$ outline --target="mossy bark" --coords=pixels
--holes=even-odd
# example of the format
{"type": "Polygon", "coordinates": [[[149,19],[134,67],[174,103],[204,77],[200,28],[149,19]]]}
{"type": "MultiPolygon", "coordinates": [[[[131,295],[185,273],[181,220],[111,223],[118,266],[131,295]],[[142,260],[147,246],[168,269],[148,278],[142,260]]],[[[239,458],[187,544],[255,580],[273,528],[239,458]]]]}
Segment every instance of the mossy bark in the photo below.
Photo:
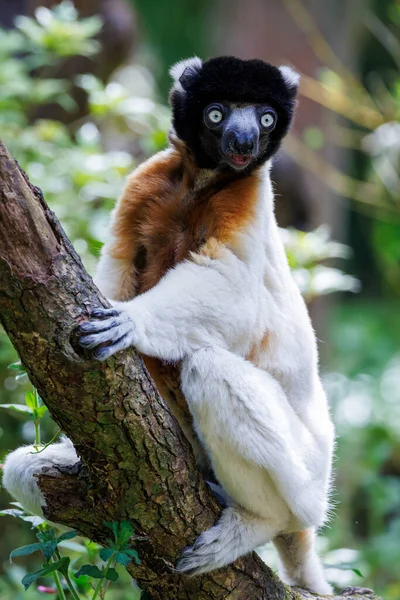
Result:
{"type": "MultiPolygon", "coordinates": [[[[72,440],[82,460],[82,466],[61,473],[56,468],[40,475],[39,482],[47,500],[46,517],[74,528],[101,544],[108,535],[103,522],[130,519],[137,533],[148,538],[135,544],[142,562],[140,566],[130,565],[128,570],[141,586],[156,600],[221,600],[226,598],[241,600],[292,600],[308,596],[285,586],[271,570],[254,554],[238,561],[228,568],[200,577],[190,579],[173,573],[173,568],[181,550],[217,520],[219,509],[197,469],[190,448],[179,427],[160,397],[141,360],[133,350],[122,352],[103,364],[93,361],[79,350],[75,336],[76,325],[89,317],[91,307],[108,304],[93,283],[54,215],[46,205],[39,189],[32,186],[4,146],[0,143],[0,318],[25,367],[54,419],[72,440]]],[[[365,593],[361,597],[371,600],[375,597],[365,593]]],[[[347,600],[360,596],[346,595],[347,600]]]]}

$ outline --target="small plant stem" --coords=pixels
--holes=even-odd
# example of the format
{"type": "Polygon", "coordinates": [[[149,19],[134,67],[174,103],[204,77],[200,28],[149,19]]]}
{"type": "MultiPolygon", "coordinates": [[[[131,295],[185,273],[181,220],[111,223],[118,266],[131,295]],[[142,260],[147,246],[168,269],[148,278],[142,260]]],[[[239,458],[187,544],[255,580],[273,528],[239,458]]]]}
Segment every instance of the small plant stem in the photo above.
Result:
{"type": "Polygon", "coordinates": [[[70,589],[71,593],[75,600],[80,600],[78,593],[77,593],[71,580],[68,573],[66,574],[65,575],[65,579],[69,589],[70,589]]]}
{"type": "MultiPolygon", "coordinates": [[[[64,573],[63,574],[68,587],[72,595],[75,600],[81,600],[78,594],[75,589],[73,584],[69,576],[68,570],[64,573]]],[[[58,547],[55,551],[56,556],[60,561],[61,557],[60,553],[58,549],[58,547]]]]}
{"type": "MultiPolygon", "coordinates": [[[[62,430],[60,428],[49,442],[45,444],[41,450],[37,450],[37,452],[32,452],[29,454],[37,454],[43,452],[47,447],[53,443],[60,434],[62,430]]],[[[39,433],[40,435],[40,432],[39,433]]]]}
{"type": "Polygon", "coordinates": [[[41,444],[41,438],[40,425],[40,421],[38,420],[34,420],[35,432],[35,446],[40,446],[41,444]]]}
{"type": "MultiPolygon", "coordinates": [[[[35,445],[40,447],[41,443],[40,420],[41,419],[36,419],[34,420],[35,432],[35,445]]],[[[40,404],[39,396],[37,391],[35,387],[34,389],[35,409],[38,409],[40,404]]]]}
{"type": "MultiPolygon", "coordinates": [[[[94,593],[91,599],[91,600],[95,600],[97,597],[100,591],[102,583],[103,583],[103,579],[100,579],[94,591],[94,593]]],[[[110,557],[107,562],[104,571],[104,577],[105,577],[114,559],[115,553],[115,551],[110,557]]]]}
{"type": "MultiPolygon", "coordinates": [[[[53,571],[53,576],[58,593],[59,600],[66,600],[66,598],[61,582],[60,577],[57,571],[53,571]]],[[[50,561],[54,563],[54,560],[50,561]]]]}

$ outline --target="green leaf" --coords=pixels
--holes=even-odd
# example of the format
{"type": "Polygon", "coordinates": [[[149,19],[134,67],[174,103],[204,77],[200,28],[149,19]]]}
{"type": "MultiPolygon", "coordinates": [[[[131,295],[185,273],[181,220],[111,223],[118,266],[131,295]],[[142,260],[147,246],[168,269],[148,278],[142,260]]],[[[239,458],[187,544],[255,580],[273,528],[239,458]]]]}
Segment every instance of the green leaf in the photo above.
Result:
{"type": "Polygon", "coordinates": [[[0,511],[0,516],[11,516],[19,518],[25,515],[24,511],[17,509],[4,509],[0,511]]]}
{"type": "Polygon", "coordinates": [[[76,531],[72,530],[64,533],[57,538],[57,543],[61,542],[65,540],[69,540],[74,538],[78,535],[76,531]]]}
{"type": "MultiPolygon", "coordinates": [[[[30,515],[26,514],[24,510],[17,509],[12,508],[10,509],[5,509],[0,511],[0,516],[12,516],[15,518],[19,518],[24,521],[32,523],[32,528],[34,528],[46,521],[44,519],[38,516],[30,515]]],[[[15,504],[20,506],[19,503],[10,503],[15,504]]]]}
{"type": "Polygon", "coordinates": [[[125,567],[132,561],[131,557],[124,552],[125,553],[119,552],[115,555],[115,561],[125,567]]]}
{"type": "Polygon", "coordinates": [[[27,373],[25,372],[20,372],[19,374],[15,376],[15,380],[18,381],[23,380],[21,379],[27,378],[27,373]]]}
{"type": "Polygon", "coordinates": [[[107,562],[108,560],[114,552],[115,551],[111,548],[102,548],[100,551],[100,556],[103,561],[107,562]]]}
{"type": "Polygon", "coordinates": [[[103,579],[104,575],[97,566],[86,564],[88,565],[84,565],[75,573],[75,577],[78,578],[83,575],[87,575],[90,577],[97,579],[103,579]]]}
{"type": "Polygon", "coordinates": [[[117,535],[116,540],[120,546],[125,546],[130,539],[133,535],[134,533],[134,529],[130,522],[125,520],[119,524],[119,530],[117,535]]]}
{"type": "Polygon", "coordinates": [[[46,409],[48,408],[44,405],[38,407],[33,410],[33,414],[35,419],[41,419],[48,409],[46,409]]]}
{"type": "Polygon", "coordinates": [[[48,541],[40,544],[40,549],[47,561],[52,557],[55,551],[57,546],[57,542],[55,541],[48,541]]]}
{"type": "Polygon", "coordinates": [[[351,564],[347,563],[331,564],[324,563],[324,567],[342,570],[348,570],[352,571],[360,577],[364,577],[364,576],[360,570],[356,568],[351,564]]]}
{"type": "Polygon", "coordinates": [[[115,521],[114,522],[104,521],[104,525],[109,528],[113,532],[116,539],[117,539],[119,527],[119,523],[115,521]]]}
{"type": "Polygon", "coordinates": [[[31,391],[32,392],[27,392],[25,395],[25,402],[26,406],[30,408],[32,412],[36,407],[37,405],[35,393],[31,391]]]}
{"type": "Polygon", "coordinates": [[[116,581],[119,579],[119,576],[117,572],[114,568],[109,568],[104,576],[107,580],[115,582],[116,581]]]}
{"type": "Polygon", "coordinates": [[[19,517],[26,522],[30,522],[32,526],[32,529],[37,527],[42,524],[46,522],[44,518],[38,516],[32,515],[25,515],[25,514],[19,517]]]}
{"type": "Polygon", "coordinates": [[[124,554],[125,554],[134,559],[137,565],[139,565],[141,564],[141,560],[139,558],[137,551],[133,549],[126,549],[128,550],[124,550],[124,554]]]}
{"type": "Polygon", "coordinates": [[[57,540],[56,529],[50,526],[45,529],[41,531],[39,531],[36,535],[37,539],[43,543],[48,542],[55,542],[56,544],[57,540]]]}
{"type": "Polygon", "coordinates": [[[8,369],[16,370],[21,371],[19,370],[24,370],[24,368],[21,363],[21,361],[17,361],[7,366],[8,369]]]}
{"type": "Polygon", "coordinates": [[[352,571],[360,577],[364,577],[364,576],[359,569],[353,568],[352,567],[352,571]]]}
{"type": "Polygon", "coordinates": [[[20,404],[0,404],[0,408],[10,410],[14,412],[25,413],[33,414],[33,412],[28,406],[20,404]]]}
{"type": "Polygon", "coordinates": [[[20,547],[12,551],[9,558],[11,560],[16,557],[21,556],[29,555],[41,549],[42,544],[40,543],[33,543],[35,544],[31,544],[24,546],[20,547]]]}
{"type": "Polygon", "coordinates": [[[51,573],[55,571],[65,572],[65,569],[68,569],[68,565],[70,560],[68,557],[64,557],[58,561],[54,562],[39,570],[33,573],[28,573],[23,577],[22,582],[26,591],[34,581],[51,573]]]}

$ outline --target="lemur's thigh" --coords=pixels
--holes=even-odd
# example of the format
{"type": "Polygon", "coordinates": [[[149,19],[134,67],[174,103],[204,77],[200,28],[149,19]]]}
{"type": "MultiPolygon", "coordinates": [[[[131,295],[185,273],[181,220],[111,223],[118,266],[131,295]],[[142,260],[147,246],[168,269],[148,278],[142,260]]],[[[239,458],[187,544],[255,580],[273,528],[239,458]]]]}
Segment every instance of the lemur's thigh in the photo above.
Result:
{"type": "Polygon", "coordinates": [[[282,534],[278,535],[273,541],[278,551],[281,565],[280,571],[282,579],[291,585],[295,585],[308,588],[320,594],[327,594],[332,593],[332,588],[326,581],[321,562],[315,550],[315,531],[311,529],[282,534]]]}

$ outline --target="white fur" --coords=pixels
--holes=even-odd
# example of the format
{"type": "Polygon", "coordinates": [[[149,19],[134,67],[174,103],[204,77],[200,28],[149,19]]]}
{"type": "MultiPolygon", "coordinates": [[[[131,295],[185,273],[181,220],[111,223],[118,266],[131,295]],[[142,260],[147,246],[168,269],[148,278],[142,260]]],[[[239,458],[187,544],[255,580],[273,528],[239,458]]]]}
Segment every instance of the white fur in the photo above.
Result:
{"type": "Polygon", "coordinates": [[[199,57],[195,56],[194,57],[183,60],[176,63],[171,67],[169,72],[174,81],[174,89],[183,92],[184,90],[180,82],[180,79],[186,69],[189,69],[194,75],[200,71],[203,65],[202,61],[199,57]]]}
{"type": "Polygon", "coordinates": [[[288,66],[284,65],[286,66],[280,66],[279,69],[285,81],[289,88],[297,88],[300,82],[300,76],[292,67],[288,66]]]}
{"type": "Polygon", "coordinates": [[[45,506],[45,499],[39,488],[35,475],[39,474],[43,468],[54,466],[54,464],[67,465],[74,464],[79,460],[71,441],[67,438],[63,438],[59,443],[52,444],[40,452],[36,452],[34,445],[24,446],[12,452],[6,457],[3,469],[3,474],[2,483],[5,489],[19,502],[20,502],[27,512],[37,515],[43,516],[42,506],[45,506]]]}
{"type": "MultiPolygon", "coordinates": [[[[321,526],[326,520],[334,436],[326,399],[319,377],[315,337],[305,305],[291,275],[273,212],[273,193],[267,164],[264,168],[258,196],[257,214],[251,226],[237,235],[236,246],[225,245],[214,259],[198,254],[172,268],[153,289],[127,302],[113,302],[114,309],[103,312],[107,322],[99,318],[88,322],[82,342],[90,347],[109,341],[99,358],[104,359],[120,349],[133,345],[142,353],[168,361],[182,361],[182,387],[194,420],[196,430],[210,458],[217,477],[230,501],[217,525],[202,534],[193,547],[186,550],[178,566],[179,571],[198,573],[212,570],[232,562],[236,558],[283,534],[290,537],[278,538],[276,544],[281,554],[284,576],[287,581],[308,587],[319,593],[330,592],[312,542],[304,549],[293,532],[321,526]],[[252,347],[266,335],[269,341],[256,361],[252,363],[244,359],[252,347]]],[[[124,274],[108,255],[107,245],[103,252],[96,281],[104,292],[113,298],[112,288],[118,289],[117,273],[124,274]]]]}

